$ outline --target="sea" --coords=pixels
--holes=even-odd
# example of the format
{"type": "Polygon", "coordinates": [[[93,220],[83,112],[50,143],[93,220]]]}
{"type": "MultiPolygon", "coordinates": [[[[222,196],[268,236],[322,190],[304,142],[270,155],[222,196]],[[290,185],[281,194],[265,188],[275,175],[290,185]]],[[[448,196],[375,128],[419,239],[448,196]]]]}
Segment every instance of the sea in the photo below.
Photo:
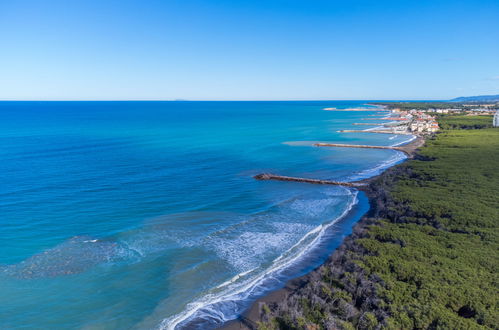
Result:
{"type": "Polygon", "coordinates": [[[391,150],[314,147],[313,142],[325,142],[395,146],[408,141],[411,136],[365,133],[341,133],[342,129],[368,129],[376,126],[387,113],[363,101],[244,102],[144,101],[15,102],[3,101],[0,105],[0,329],[214,329],[237,317],[258,298],[285,285],[287,280],[303,275],[321,264],[351,231],[352,227],[369,208],[367,197],[357,189],[303,183],[255,180],[253,176],[260,173],[342,181],[358,180],[370,177],[405,159],[404,154],[391,150]],[[371,111],[325,111],[329,107],[340,109],[366,107],[371,111]],[[370,123],[374,126],[357,126],[352,123],[370,123]]]}

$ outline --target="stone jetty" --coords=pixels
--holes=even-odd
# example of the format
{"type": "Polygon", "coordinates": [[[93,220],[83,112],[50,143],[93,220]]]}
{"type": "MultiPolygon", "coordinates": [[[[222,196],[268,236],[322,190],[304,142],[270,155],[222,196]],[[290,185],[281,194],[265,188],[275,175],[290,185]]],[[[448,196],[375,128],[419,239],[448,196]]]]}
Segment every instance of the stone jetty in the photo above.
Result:
{"type": "MultiPolygon", "coordinates": [[[[372,133],[389,134],[408,135],[414,135],[408,132],[402,132],[390,130],[341,130],[337,132],[346,133],[372,133]]],[[[378,126],[383,124],[378,124],[380,125],[375,125],[378,126]]]]}
{"type": "Polygon", "coordinates": [[[332,147],[353,148],[357,148],[378,149],[382,149],[395,150],[403,152],[407,154],[408,155],[410,155],[410,151],[406,148],[402,146],[398,147],[390,146],[381,146],[361,145],[344,144],[324,143],[317,143],[313,145],[315,146],[322,147],[332,147]]]}
{"type": "Polygon", "coordinates": [[[326,185],[335,185],[358,188],[366,186],[366,183],[354,182],[344,182],[325,180],[294,177],[277,175],[269,173],[263,173],[254,176],[255,179],[260,180],[270,180],[285,181],[289,181],[307,183],[326,185]]]}

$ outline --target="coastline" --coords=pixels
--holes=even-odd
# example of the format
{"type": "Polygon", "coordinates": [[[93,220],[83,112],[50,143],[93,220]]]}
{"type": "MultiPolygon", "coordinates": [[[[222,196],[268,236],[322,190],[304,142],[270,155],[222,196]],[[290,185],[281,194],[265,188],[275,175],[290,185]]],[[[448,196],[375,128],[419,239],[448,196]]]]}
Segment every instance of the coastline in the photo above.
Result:
{"type": "MultiPolygon", "coordinates": [[[[355,239],[360,237],[366,226],[372,222],[372,218],[379,214],[380,210],[383,206],[378,204],[376,197],[379,197],[380,183],[384,177],[393,172],[397,165],[394,165],[379,174],[356,182],[365,184],[366,186],[355,188],[364,192],[369,200],[369,209],[354,225],[351,234],[346,237],[343,241],[331,254],[323,264],[304,275],[287,281],[283,288],[275,290],[256,300],[252,303],[251,307],[241,314],[238,319],[227,322],[218,329],[225,330],[238,330],[245,329],[252,330],[258,328],[258,324],[262,319],[262,309],[266,306],[274,306],[282,302],[286,301],[288,297],[315,279],[319,274],[321,267],[336,262],[341,259],[355,239]]],[[[415,157],[419,148],[423,146],[425,142],[424,138],[420,136],[416,136],[416,138],[401,146],[408,157],[402,163],[415,157]]]]}

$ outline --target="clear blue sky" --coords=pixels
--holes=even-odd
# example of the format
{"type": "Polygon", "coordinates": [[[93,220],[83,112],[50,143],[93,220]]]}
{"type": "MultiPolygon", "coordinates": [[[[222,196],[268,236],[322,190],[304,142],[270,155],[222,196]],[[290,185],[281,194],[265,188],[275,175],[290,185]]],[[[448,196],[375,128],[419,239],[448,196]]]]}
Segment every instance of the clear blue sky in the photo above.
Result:
{"type": "Polygon", "coordinates": [[[268,0],[179,0],[149,1],[105,0],[58,1],[0,0],[0,99],[30,100],[35,99],[178,99],[201,100],[375,99],[444,99],[464,95],[499,94],[499,0],[444,1],[434,0],[360,1],[268,0]]]}

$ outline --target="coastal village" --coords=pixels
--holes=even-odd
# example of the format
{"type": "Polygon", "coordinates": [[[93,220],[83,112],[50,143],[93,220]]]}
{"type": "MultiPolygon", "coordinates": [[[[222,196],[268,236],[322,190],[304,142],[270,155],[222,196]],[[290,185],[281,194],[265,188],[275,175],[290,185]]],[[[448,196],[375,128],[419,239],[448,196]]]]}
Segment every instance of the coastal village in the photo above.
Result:
{"type": "Polygon", "coordinates": [[[391,112],[398,117],[392,118],[388,118],[386,119],[397,121],[396,124],[392,124],[394,133],[411,133],[415,135],[428,134],[434,133],[439,130],[439,126],[436,120],[435,116],[433,116],[424,112],[416,110],[402,111],[398,109],[395,109],[391,112]]]}
{"type": "MultiPolygon", "coordinates": [[[[385,112],[378,118],[365,118],[361,120],[383,120],[387,122],[379,124],[375,123],[355,123],[352,125],[365,125],[374,126],[376,127],[363,130],[342,130],[339,132],[352,133],[358,133],[362,132],[371,133],[399,134],[404,135],[425,135],[434,133],[439,130],[439,126],[434,116],[422,111],[416,110],[408,110],[392,109],[389,113],[385,112]]],[[[363,111],[368,111],[367,109],[363,111]]]]}
{"type": "MultiPolygon", "coordinates": [[[[376,133],[389,134],[412,135],[418,138],[414,141],[404,146],[382,146],[328,143],[321,142],[312,144],[317,147],[355,148],[376,149],[385,149],[401,151],[410,158],[414,155],[415,150],[423,145],[425,137],[435,133],[440,129],[436,116],[431,114],[434,114],[490,115],[494,113],[493,126],[499,126],[499,104],[491,104],[479,105],[475,104],[473,109],[467,109],[465,104],[460,108],[434,108],[401,110],[400,108],[389,108],[385,105],[376,105],[378,108],[372,108],[364,107],[340,109],[332,107],[322,109],[328,111],[361,111],[370,112],[378,110],[375,114],[371,114],[360,120],[369,121],[387,121],[384,123],[353,123],[353,125],[367,125],[376,127],[363,130],[342,130],[338,132],[353,133],[376,133]]],[[[270,180],[302,182],[316,184],[325,184],[355,187],[361,189],[366,186],[364,182],[341,182],[335,181],[293,177],[278,175],[270,173],[261,173],[253,177],[258,180],[270,180]]]]}
{"type": "MultiPolygon", "coordinates": [[[[464,104],[459,108],[443,108],[415,109],[402,110],[399,108],[392,108],[389,117],[379,118],[389,120],[390,122],[382,124],[383,128],[377,128],[364,130],[364,132],[386,133],[399,134],[427,135],[437,132],[440,128],[434,114],[446,114],[479,115],[488,115],[495,114],[495,118],[499,118],[499,104],[464,104]]],[[[497,119],[494,119],[494,126],[498,126],[497,119]]],[[[355,125],[364,125],[362,122],[355,125]]],[[[342,132],[353,132],[346,130],[342,132]]]]}

